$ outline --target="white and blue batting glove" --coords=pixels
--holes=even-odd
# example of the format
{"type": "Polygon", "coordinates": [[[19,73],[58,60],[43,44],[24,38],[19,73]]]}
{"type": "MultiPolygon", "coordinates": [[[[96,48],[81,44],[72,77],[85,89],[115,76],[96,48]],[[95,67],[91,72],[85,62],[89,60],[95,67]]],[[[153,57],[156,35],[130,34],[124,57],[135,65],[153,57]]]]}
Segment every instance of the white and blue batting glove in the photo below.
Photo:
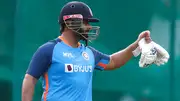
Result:
{"type": "Polygon", "coordinates": [[[169,55],[167,51],[162,47],[156,43],[152,41],[153,42],[147,43],[146,42],[144,38],[139,41],[139,46],[133,51],[133,55],[136,57],[141,54],[140,60],[139,62],[139,66],[142,67],[147,67],[152,64],[156,64],[158,66],[162,65],[168,62],[169,58],[169,55]]]}
{"type": "Polygon", "coordinates": [[[158,44],[154,42],[152,42],[154,46],[157,51],[157,57],[155,62],[153,63],[156,64],[158,66],[163,65],[168,62],[169,58],[170,57],[168,52],[161,46],[158,44]]]}
{"type": "Polygon", "coordinates": [[[140,68],[141,67],[147,67],[155,62],[157,58],[157,52],[155,48],[153,43],[151,42],[149,43],[148,44],[144,38],[140,40],[139,43],[138,42],[141,51],[141,55],[139,63],[140,68]]]}

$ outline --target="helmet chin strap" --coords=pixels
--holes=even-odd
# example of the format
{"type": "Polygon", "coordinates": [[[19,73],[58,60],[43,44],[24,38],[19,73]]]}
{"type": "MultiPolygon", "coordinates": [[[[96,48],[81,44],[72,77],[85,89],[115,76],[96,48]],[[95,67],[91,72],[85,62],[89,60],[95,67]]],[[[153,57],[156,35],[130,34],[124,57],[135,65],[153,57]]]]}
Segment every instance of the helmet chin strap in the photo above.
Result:
{"type": "Polygon", "coordinates": [[[84,35],[83,35],[79,32],[78,31],[82,30],[80,28],[77,30],[71,30],[73,31],[75,36],[78,40],[82,40],[85,41],[85,46],[88,46],[88,42],[91,42],[92,44],[91,40],[87,40],[89,39],[84,35]]]}
{"type": "Polygon", "coordinates": [[[85,40],[85,46],[88,46],[88,42],[89,41],[85,40]]]}
{"type": "Polygon", "coordinates": [[[87,39],[89,38],[87,38],[83,35],[75,31],[73,31],[74,33],[75,38],[79,40],[81,40],[85,42],[85,46],[88,46],[88,41],[91,42],[91,41],[87,39]]]}

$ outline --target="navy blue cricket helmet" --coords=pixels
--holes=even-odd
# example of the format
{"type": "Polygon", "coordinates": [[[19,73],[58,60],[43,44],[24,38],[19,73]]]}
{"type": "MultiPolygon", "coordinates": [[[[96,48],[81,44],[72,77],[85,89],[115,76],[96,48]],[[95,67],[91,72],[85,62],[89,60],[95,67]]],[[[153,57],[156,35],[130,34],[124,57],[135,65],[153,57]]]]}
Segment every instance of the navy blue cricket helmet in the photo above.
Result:
{"type": "Polygon", "coordinates": [[[98,26],[91,26],[89,23],[90,22],[99,22],[99,19],[95,18],[93,18],[93,14],[92,11],[88,5],[82,2],[77,1],[74,1],[70,2],[64,5],[60,13],[59,20],[59,24],[61,24],[62,26],[62,24],[66,25],[67,28],[70,29],[75,32],[77,36],[78,36],[83,40],[91,41],[92,40],[96,39],[99,34],[100,27],[98,26]],[[85,24],[83,23],[88,22],[89,26],[88,26],[85,24]]]}
{"type": "Polygon", "coordinates": [[[82,2],[77,1],[73,1],[71,2],[70,2],[64,5],[64,6],[61,10],[59,18],[59,23],[61,23],[59,24],[64,23],[63,15],[64,16],[68,15],[81,14],[83,16],[83,20],[87,20],[89,22],[99,22],[99,19],[95,18],[93,18],[93,14],[91,8],[86,4],[82,2]]]}

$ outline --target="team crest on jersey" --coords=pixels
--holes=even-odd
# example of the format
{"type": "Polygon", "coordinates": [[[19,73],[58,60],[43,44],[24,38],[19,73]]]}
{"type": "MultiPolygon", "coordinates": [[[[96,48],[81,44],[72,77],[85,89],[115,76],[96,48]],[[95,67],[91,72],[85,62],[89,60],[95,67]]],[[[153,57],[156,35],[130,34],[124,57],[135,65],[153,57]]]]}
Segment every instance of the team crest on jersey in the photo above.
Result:
{"type": "Polygon", "coordinates": [[[82,55],[85,60],[89,60],[89,57],[87,53],[85,52],[83,52],[82,55]]]}

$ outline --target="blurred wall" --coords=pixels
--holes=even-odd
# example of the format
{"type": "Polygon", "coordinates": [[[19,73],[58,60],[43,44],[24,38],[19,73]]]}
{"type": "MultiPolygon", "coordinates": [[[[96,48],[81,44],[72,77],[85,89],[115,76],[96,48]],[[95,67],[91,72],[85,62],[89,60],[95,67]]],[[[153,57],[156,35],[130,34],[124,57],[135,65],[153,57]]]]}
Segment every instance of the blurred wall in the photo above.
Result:
{"type": "MultiPolygon", "coordinates": [[[[151,31],[152,39],[164,47],[170,52],[171,50],[171,46],[174,45],[175,60],[172,62],[176,64],[171,68],[171,62],[163,66],[159,67],[154,65],[149,68],[141,69],[138,65],[139,58],[134,58],[120,69],[112,71],[95,71],[93,81],[93,101],[165,101],[170,101],[170,96],[174,97],[174,101],[180,101],[180,80],[178,77],[180,73],[179,65],[180,57],[180,33],[180,19],[180,5],[178,7],[175,30],[176,31],[175,38],[175,44],[171,44],[172,28],[171,29],[173,12],[171,0],[98,0],[80,0],[86,3],[91,7],[95,17],[99,17],[101,21],[96,25],[100,25],[101,29],[99,38],[90,45],[105,53],[110,54],[124,48],[135,41],[141,31],[149,29],[151,31]],[[173,95],[171,95],[171,86],[170,87],[171,77],[171,73],[173,73],[173,95]],[[170,72],[173,67],[174,72],[170,72]]],[[[70,0],[1,0],[0,3],[0,65],[0,87],[1,91],[0,93],[1,101],[21,101],[21,89],[22,81],[30,60],[33,54],[40,45],[52,39],[56,38],[59,34],[59,26],[57,22],[59,13],[62,6],[70,0]]],[[[36,87],[34,101],[38,101],[40,100],[42,92],[40,80],[36,87]]],[[[179,0],[177,4],[180,4],[179,0]]]]}

